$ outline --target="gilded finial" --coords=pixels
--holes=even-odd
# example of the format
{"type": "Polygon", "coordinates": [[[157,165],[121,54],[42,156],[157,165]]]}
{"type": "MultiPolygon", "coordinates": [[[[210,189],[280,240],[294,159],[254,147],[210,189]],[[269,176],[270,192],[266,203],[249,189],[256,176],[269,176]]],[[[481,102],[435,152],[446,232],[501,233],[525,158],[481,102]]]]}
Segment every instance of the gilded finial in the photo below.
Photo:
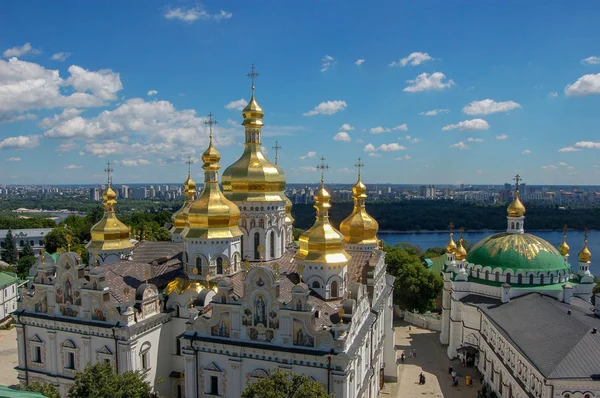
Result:
{"type": "Polygon", "coordinates": [[[338,312],[339,319],[341,324],[345,323],[344,322],[343,317],[344,313],[344,309],[342,308],[340,308],[338,312]]]}
{"type": "Polygon", "coordinates": [[[303,264],[299,264],[297,268],[297,270],[299,277],[299,283],[302,283],[302,275],[304,270],[304,266],[303,264]]]}
{"type": "Polygon", "coordinates": [[[252,87],[252,94],[254,91],[255,87],[254,83],[254,79],[260,75],[255,71],[255,66],[256,65],[252,64],[251,69],[251,73],[248,73],[247,75],[250,79],[251,77],[252,84],[251,89],[252,87]]]}
{"type": "Polygon", "coordinates": [[[464,230],[461,226],[460,230],[460,235],[459,244],[455,252],[455,256],[457,260],[462,261],[466,258],[467,252],[463,245],[463,234],[464,230]]]}
{"type": "Polygon", "coordinates": [[[185,162],[188,166],[188,177],[192,176],[191,175],[191,166],[194,162],[192,160],[191,156],[188,156],[188,160],[185,162]]]}
{"type": "Polygon", "coordinates": [[[456,250],[457,246],[453,239],[453,231],[454,225],[451,221],[448,227],[448,228],[450,232],[449,233],[450,238],[446,246],[446,252],[449,253],[454,253],[456,250]]]}
{"type": "Polygon", "coordinates": [[[67,252],[68,252],[72,251],[69,249],[71,248],[72,236],[69,232],[66,236],[67,246],[67,252]]]}
{"type": "Polygon", "coordinates": [[[324,183],[324,172],[329,169],[329,166],[325,164],[325,160],[326,160],[322,155],[321,160],[321,164],[316,167],[319,170],[321,170],[321,183],[324,183]]]}
{"type": "Polygon", "coordinates": [[[46,251],[45,248],[41,248],[40,251],[40,262],[42,265],[45,261],[45,255],[46,251]]]}
{"type": "Polygon", "coordinates": [[[282,147],[278,145],[278,141],[276,141],[275,144],[276,145],[271,148],[275,150],[275,165],[278,165],[278,150],[282,149],[282,147]]]}
{"type": "Polygon", "coordinates": [[[517,174],[514,178],[515,184],[515,196],[513,200],[507,209],[507,212],[510,217],[521,217],[525,215],[526,210],[519,198],[520,191],[519,190],[520,182],[522,182],[521,176],[517,174]]]}
{"type": "Polygon", "coordinates": [[[278,278],[279,276],[279,270],[280,268],[279,263],[274,263],[272,268],[275,274],[275,277],[278,278]]]}
{"type": "Polygon", "coordinates": [[[107,182],[109,189],[111,185],[111,174],[114,170],[110,167],[110,161],[107,162],[107,166],[104,170],[105,173],[107,173],[107,182]]]}
{"type": "Polygon", "coordinates": [[[559,246],[558,249],[562,256],[566,257],[570,256],[569,255],[570,248],[566,241],[567,237],[567,225],[565,224],[563,228],[563,240],[559,246]]]}
{"type": "Polygon", "coordinates": [[[355,168],[356,166],[358,170],[358,178],[360,181],[361,175],[361,168],[365,167],[363,166],[365,165],[361,163],[361,159],[359,156],[358,161],[358,162],[359,163],[355,164],[355,168]]]}
{"type": "Polygon", "coordinates": [[[215,120],[213,120],[213,114],[211,113],[209,113],[209,120],[204,122],[205,124],[209,126],[209,134],[210,142],[212,143],[213,134],[212,133],[212,126],[217,124],[218,122],[215,120]]]}
{"type": "Polygon", "coordinates": [[[579,262],[582,263],[590,263],[592,255],[591,252],[587,246],[588,240],[588,230],[587,227],[584,231],[584,246],[580,252],[579,253],[579,262]]]}
{"type": "Polygon", "coordinates": [[[244,260],[242,263],[242,267],[243,269],[246,273],[250,270],[251,266],[250,262],[248,260],[244,260]]]}
{"type": "Polygon", "coordinates": [[[514,177],[515,183],[515,194],[518,198],[519,194],[519,182],[522,180],[520,176],[518,174],[514,177]]]}

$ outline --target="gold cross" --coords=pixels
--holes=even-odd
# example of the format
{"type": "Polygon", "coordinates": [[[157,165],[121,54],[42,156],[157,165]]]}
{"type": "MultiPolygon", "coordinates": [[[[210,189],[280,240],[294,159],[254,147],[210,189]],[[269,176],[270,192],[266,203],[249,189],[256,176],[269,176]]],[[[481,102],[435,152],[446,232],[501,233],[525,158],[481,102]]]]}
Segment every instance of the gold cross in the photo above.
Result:
{"type": "Polygon", "coordinates": [[[588,230],[586,227],[584,230],[584,244],[587,244],[588,238],[588,230]]]}
{"type": "Polygon", "coordinates": [[[210,134],[209,136],[211,140],[212,138],[212,126],[217,124],[218,122],[215,120],[213,120],[213,114],[211,113],[209,113],[209,120],[204,122],[206,124],[204,125],[209,125],[209,130],[210,134]]]}
{"type": "Polygon", "coordinates": [[[109,187],[111,183],[111,174],[114,170],[110,167],[110,161],[108,161],[107,164],[107,168],[104,169],[104,172],[107,173],[107,180],[109,187]]]}
{"type": "Polygon", "coordinates": [[[252,90],[253,92],[255,87],[254,84],[254,79],[260,75],[256,72],[255,73],[255,68],[254,64],[252,64],[251,71],[251,73],[248,73],[247,76],[251,78],[252,82],[252,90]]]}
{"type": "Polygon", "coordinates": [[[355,164],[355,168],[356,166],[358,170],[358,176],[360,179],[361,173],[361,168],[364,167],[364,164],[361,163],[361,159],[359,156],[358,161],[358,162],[359,163],[355,164]]]}
{"type": "Polygon", "coordinates": [[[464,229],[462,226],[459,230],[460,232],[460,237],[461,241],[463,239],[463,235],[464,229]]]}
{"type": "Polygon", "coordinates": [[[452,232],[455,225],[452,223],[454,222],[450,222],[448,226],[449,231],[452,232]]]}
{"type": "Polygon", "coordinates": [[[516,182],[516,189],[515,189],[518,193],[519,189],[519,182],[523,179],[517,174],[513,180],[517,181],[516,182]]]}
{"type": "Polygon", "coordinates": [[[321,182],[324,182],[324,172],[329,169],[329,165],[325,165],[325,159],[322,155],[321,160],[321,164],[316,167],[319,170],[321,170],[321,182]]]}
{"type": "Polygon", "coordinates": [[[195,163],[192,160],[191,156],[188,156],[188,160],[185,162],[188,166],[188,175],[190,175],[191,171],[191,164],[195,163]]]}
{"type": "Polygon", "coordinates": [[[271,148],[275,150],[275,165],[279,164],[278,163],[278,150],[282,149],[282,147],[278,145],[278,141],[276,141],[276,145],[273,147],[271,148]]]}
{"type": "Polygon", "coordinates": [[[567,229],[567,225],[566,223],[563,227],[563,235],[564,239],[566,239],[567,229]]]}

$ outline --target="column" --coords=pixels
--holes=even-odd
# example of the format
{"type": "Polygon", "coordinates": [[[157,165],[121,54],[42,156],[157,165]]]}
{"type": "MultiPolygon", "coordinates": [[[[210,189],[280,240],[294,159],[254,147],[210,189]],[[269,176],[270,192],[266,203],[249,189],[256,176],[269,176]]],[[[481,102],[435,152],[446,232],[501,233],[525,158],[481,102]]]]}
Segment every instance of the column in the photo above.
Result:
{"type": "Polygon", "coordinates": [[[49,368],[50,373],[54,375],[58,374],[58,363],[63,363],[59,359],[61,355],[60,351],[57,348],[56,335],[56,331],[48,330],[47,333],[48,339],[49,337],[48,351],[46,355],[46,359],[48,360],[49,368]]]}
{"type": "MultiPolygon", "coordinates": [[[[91,336],[82,336],[83,348],[83,357],[82,368],[88,363],[92,363],[91,339],[91,336]]],[[[81,370],[83,369],[78,369],[81,370]]]]}
{"type": "Polygon", "coordinates": [[[198,397],[197,384],[196,360],[195,356],[195,352],[190,348],[186,348],[181,351],[184,357],[185,387],[185,398],[193,398],[198,397]]]}
{"type": "Polygon", "coordinates": [[[332,372],[331,381],[331,390],[334,398],[351,398],[350,391],[350,384],[355,384],[350,382],[347,373],[338,373],[332,372]]]}
{"type": "Polygon", "coordinates": [[[24,369],[27,367],[25,352],[27,341],[25,334],[23,329],[24,329],[22,324],[16,324],[17,339],[18,351],[18,358],[19,368],[24,369]]]}
{"type": "Polygon", "coordinates": [[[230,369],[231,367],[230,375],[228,379],[227,392],[227,396],[232,397],[237,397],[241,396],[243,383],[242,380],[242,374],[241,370],[242,364],[242,359],[236,358],[229,359],[230,369]]]}

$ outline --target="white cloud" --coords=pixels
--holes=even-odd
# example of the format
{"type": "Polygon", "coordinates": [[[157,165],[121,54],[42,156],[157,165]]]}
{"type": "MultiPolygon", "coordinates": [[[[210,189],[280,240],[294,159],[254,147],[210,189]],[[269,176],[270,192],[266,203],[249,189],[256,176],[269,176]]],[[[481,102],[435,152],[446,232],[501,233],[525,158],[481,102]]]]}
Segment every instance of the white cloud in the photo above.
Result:
{"type": "Polygon", "coordinates": [[[362,65],[365,61],[365,59],[358,59],[354,64],[358,66],[362,65]]]}
{"type": "Polygon", "coordinates": [[[117,98],[117,93],[123,88],[118,74],[109,70],[89,71],[74,65],[68,68],[70,75],[66,80],[61,78],[57,70],[49,70],[35,63],[22,61],[16,58],[12,58],[7,61],[0,60],[0,112],[7,111],[22,111],[32,109],[36,109],[64,107],[93,107],[105,105],[108,100],[113,100],[117,98]],[[64,89],[68,94],[62,94],[64,89]]]}
{"type": "Polygon", "coordinates": [[[565,162],[561,162],[560,161],[559,166],[562,166],[565,167],[569,165],[565,162]]]}
{"type": "Polygon", "coordinates": [[[85,167],[81,165],[70,164],[72,165],[69,165],[63,168],[66,169],[79,169],[85,167]]]}
{"type": "Polygon", "coordinates": [[[410,92],[418,92],[432,90],[442,90],[454,86],[455,82],[452,80],[446,80],[446,76],[440,72],[435,72],[431,74],[423,73],[419,75],[413,80],[409,80],[406,82],[412,84],[403,89],[403,91],[410,92]]]}
{"type": "Polygon", "coordinates": [[[431,110],[424,112],[420,112],[420,115],[427,116],[435,116],[439,114],[445,113],[449,113],[450,112],[449,109],[433,109],[435,110],[431,110]]]}
{"type": "Polygon", "coordinates": [[[380,134],[380,133],[392,131],[388,128],[386,128],[379,126],[377,127],[372,128],[368,131],[372,134],[380,134]]]}
{"type": "Polygon", "coordinates": [[[188,23],[192,23],[198,20],[214,20],[219,21],[224,19],[228,19],[232,18],[232,13],[221,10],[218,14],[210,14],[204,10],[197,7],[188,9],[177,7],[179,8],[170,9],[164,14],[165,18],[170,19],[175,19],[183,21],[188,23]]]}
{"type": "Polygon", "coordinates": [[[321,72],[324,72],[331,68],[336,63],[335,58],[329,55],[325,55],[321,60],[322,61],[322,65],[321,72]]]}
{"type": "Polygon", "coordinates": [[[151,163],[148,160],[139,158],[141,159],[125,159],[118,162],[123,166],[132,167],[148,165],[151,163]]]}
{"type": "Polygon", "coordinates": [[[582,141],[576,143],[572,146],[559,149],[559,152],[577,152],[582,150],[583,149],[600,149],[600,142],[582,141]]]}
{"type": "Polygon", "coordinates": [[[406,155],[399,157],[395,158],[395,160],[410,160],[411,158],[411,156],[407,155],[406,155]]]}
{"type": "Polygon", "coordinates": [[[376,149],[373,144],[370,143],[368,144],[364,147],[364,151],[367,152],[374,152],[376,149]]]}
{"type": "Polygon", "coordinates": [[[71,56],[71,53],[69,52],[57,52],[59,53],[54,53],[51,57],[52,60],[63,62],[69,57],[71,56]]]}
{"type": "Polygon", "coordinates": [[[156,90],[150,90],[147,92],[147,96],[154,96],[158,94],[158,91],[156,90]]]}
{"type": "Polygon", "coordinates": [[[546,165],[542,166],[542,169],[557,169],[557,166],[553,165],[546,165]]]}
{"type": "Polygon", "coordinates": [[[382,144],[378,147],[376,147],[372,144],[370,143],[365,146],[363,150],[366,152],[382,152],[380,151],[386,152],[395,151],[406,150],[406,147],[399,145],[398,143],[382,144]]]}
{"type": "Polygon", "coordinates": [[[113,141],[105,141],[103,142],[89,143],[85,145],[80,155],[84,155],[87,154],[96,156],[101,158],[112,155],[123,154],[129,151],[129,146],[125,144],[119,142],[113,141]]]}
{"type": "Polygon", "coordinates": [[[4,113],[0,112],[0,124],[30,120],[36,119],[36,115],[30,114],[28,113],[24,114],[4,113]]]}
{"type": "Polygon", "coordinates": [[[409,135],[405,135],[407,136],[404,136],[404,139],[412,143],[417,143],[421,141],[419,138],[413,137],[409,135]]]}
{"type": "Polygon", "coordinates": [[[408,131],[408,129],[407,124],[403,124],[392,128],[392,131],[408,131]]]}
{"type": "Polygon", "coordinates": [[[496,139],[499,140],[505,140],[509,137],[508,136],[507,134],[499,134],[501,135],[496,135],[496,139]]]}
{"type": "Polygon", "coordinates": [[[5,160],[5,161],[10,162],[17,162],[22,160],[21,158],[17,157],[10,157],[6,159],[5,160]]]}
{"type": "Polygon", "coordinates": [[[79,148],[79,145],[73,142],[68,142],[60,145],[56,148],[56,151],[61,152],[69,152],[71,151],[79,148]]]}
{"type": "Polygon", "coordinates": [[[526,155],[533,153],[532,152],[532,151],[528,149],[525,150],[520,153],[526,155]]]}
{"type": "Polygon", "coordinates": [[[349,124],[345,123],[338,129],[341,131],[350,131],[355,130],[355,128],[349,124]]]}
{"type": "Polygon", "coordinates": [[[462,131],[471,130],[486,130],[490,128],[489,124],[485,120],[481,119],[474,119],[462,121],[456,124],[450,124],[443,127],[441,131],[445,131],[457,129],[462,131]]]}
{"type": "Polygon", "coordinates": [[[312,110],[302,114],[305,116],[312,116],[322,114],[331,115],[341,111],[345,110],[347,106],[347,102],[340,100],[330,101],[322,102],[318,105],[312,110]]]}
{"type": "Polygon", "coordinates": [[[0,149],[30,149],[39,146],[39,136],[35,135],[30,135],[28,136],[17,136],[5,138],[4,140],[0,141],[0,149]]]}
{"type": "Polygon", "coordinates": [[[548,95],[549,98],[554,99],[558,97],[558,94],[555,90],[554,92],[550,92],[548,95]]]}
{"type": "Polygon", "coordinates": [[[416,66],[427,61],[434,59],[427,53],[417,52],[413,52],[408,56],[402,59],[398,62],[394,61],[389,64],[390,68],[391,67],[399,66],[404,67],[407,65],[416,66]]]}
{"type": "Polygon", "coordinates": [[[457,143],[456,143],[449,146],[451,148],[457,148],[461,150],[466,150],[470,148],[464,141],[462,141],[457,143]]]}
{"type": "Polygon", "coordinates": [[[341,168],[334,171],[341,173],[352,173],[352,170],[348,169],[350,168],[344,167],[346,168],[341,168]]]}
{"type": "Polygon", "coordinates": [[[587,58],[586,58],[581,61],[582,64],[600,64],[600,56],[591,56],[587,58]]]}
{"type": "Polygon", "coordinates": [[[35,55],[40,53],[40,50],[33,48],[29,42],[22,45],[24,46],[18,47],[13,47],[8,49],[3,52],[3,57],[5,58],[18,57],[29,54],[35,55]]]}
{"type": "Polygon", "coordinates": [[[303,166],[299,167],[299,170],[303,172],[313,172],[317,170],[318,169],[314,166],[303,166]]]}
{"type": "Polygon", "coordinates": [[[474,101],[464,107],[462,111],[466,114],[471,115],[486,115],[494,113],[503,112],[507,112],[515,109],[522,108],[521,105],[513,101],[496,102],[496,101],[489,99],[478,101],[474,101]]]}
{"type": "Polygon", "coordinates": [[[304,155],[299,158],[304,160],[306,159],[310,159],[316,156],[317,153],[314,151],[310,151],[305,155],[304,155]]]}
{"type": "Polygon", "coordinates": [[[346,132],[339,132],[332,138],[336,141],[340,141],[349,142],[351,141],[351,139],[350,135],[346,132]]]}
{"type": "Polygon", "coordinates": [[[225,106],[226,109],[232,110],[236,110],[241,111],[247,106],[248,102],[247,100],[242,98],[242,99],[237,100],[233,101],[226,105],[225,106]]]}
{"type": "Polygon", "coordinates": [[[484,140],[480,138],[469,137],[467,140],[467,142],[473,143],[474,142],[483,142],[484,140]]]}
{"type": "Polygon", "coordinates": [[[574,83],[566,86],[564,90],[566,96],[585,96],[593,94],[600,94],[600,73],[596,74],[588,74],[581,77],[574,83]]]}

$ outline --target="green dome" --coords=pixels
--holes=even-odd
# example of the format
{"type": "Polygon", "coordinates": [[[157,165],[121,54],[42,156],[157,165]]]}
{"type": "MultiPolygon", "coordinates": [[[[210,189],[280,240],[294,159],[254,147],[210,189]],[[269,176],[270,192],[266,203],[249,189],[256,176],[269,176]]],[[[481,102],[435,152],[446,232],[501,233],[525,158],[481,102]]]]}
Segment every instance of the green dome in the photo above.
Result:
{"type": "Polygon", "coordinates": [[[474,246],[468,254],[466,258],[467,262],[486,267],[505,269],[531,271],[564,271],[570,268],[556,248],[546,241],[536,236],[529,234],[512,234],[504,232],[493,235],[483,239],[474,246]]]}

